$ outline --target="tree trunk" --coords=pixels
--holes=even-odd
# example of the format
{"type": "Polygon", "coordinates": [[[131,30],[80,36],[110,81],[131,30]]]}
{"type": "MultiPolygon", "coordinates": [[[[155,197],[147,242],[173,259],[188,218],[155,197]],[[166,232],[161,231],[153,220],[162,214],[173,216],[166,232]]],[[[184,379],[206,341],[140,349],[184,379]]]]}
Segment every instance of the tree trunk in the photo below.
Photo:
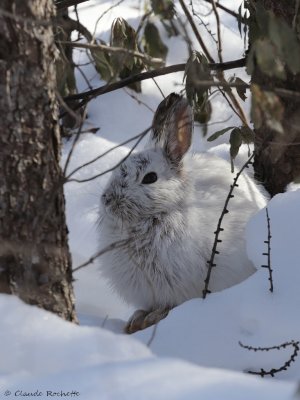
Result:
{"type": "Polygon", "coordinates": [[[0,292],[15,294],[27,303],[36,305],[53,312],[70,321],[76,321],[72,284],[71,259],[68,246],[67,230],[65,218],[65,206],[62,183],[62,172],[59,165],[60,143],[56,97],[55,61],[56,55],[51,20],[55,11],[52,0],[2,0],[0,16],[0,114],[1,118],[0,131],[0,292]]]}
{"type": "MultiPolygon", "coordinates": [[[[299,99],[289,99],[279,96],[284,108],[283,124],[284,131],[284,135],[280,135],[268,127],[264,123],[260,128],[255,130],[256,135],[255,140],[255,146],[256,154],[254,164],[256,178],[263,183],[265,187],[272,196],[285,191],[286,185],[300,177],[300,104],[299,99]]],[[[268,77],[257,68],[252,76],[252,82],[262,86],[282,88],[300,92],[300,74],[294,75],[287,73],[287,80],[281,80],[268,77]]],[[[295,15],[295,1],[277,0],[262,0],[262,3],[267,10],[272,10],[276,16],[282,18],[291,26],[295,15]]],[[[255,10],[250,8],[250,18],[255,18],[255,10]]],[[[249,36],[251,39],[251,25],[250,23],[250,29],[249,36]]]]}

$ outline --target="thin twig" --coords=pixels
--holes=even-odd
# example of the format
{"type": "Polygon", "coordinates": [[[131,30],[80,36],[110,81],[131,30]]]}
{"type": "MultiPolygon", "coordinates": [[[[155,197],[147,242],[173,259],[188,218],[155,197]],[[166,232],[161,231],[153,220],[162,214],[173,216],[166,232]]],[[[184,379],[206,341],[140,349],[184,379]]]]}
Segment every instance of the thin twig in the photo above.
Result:
{"type": "Polygon", "coordinates": [[[216,231],[214,233],[215,237],[212,249],[211,254],[210,260],[207,261],[208,266],[207,273],[205,280],[204,279],[205,286],[203,290],[203,298],[206,298],[206,295],[210,293],[209,286],[212,269],[214,267],[216,267],[215,260],[215,255],[220,253],[217,250],[217,244],[223,241],[219,237],[220,233],[224,230],[221,226],[224,217],[229,211],[228,206],[230,199],[234,197],[233,192],[235,187],[239,187],[238,186],[237,182],[244,169],[248,167],[252,160],[254,156],[254,152],[236,175],[231,186],[228,194],[218,222],[216,231]]]}
{"type": "Polygon", "coordinates": [[[211,2],[215,16],[216,20],[217,28],[218,46],[217,44],[218,49],[218,53],[219,61],[222,62],[223,62],[222,51],[222,45],[220,27],[220,19],[218,11],[216,5],[215,0],[211,0],[211,2]]]}
{"type": "Polygon", "coordinates": [[[150,107],[150,106],[140,99],[130,91],[125,88],[124,89],[125,93],[138,103],[138,105],[142,105],[147,108],[147,109],[153,113],[156,111],[154,110],[150,107]]]}
{"type": "MultiPolygon", "coordinates": [[[[228,122],[232,117],[232,115],[229,116],[229,117],[223,120],[215,121],[216,122],[207,123],[207,125],[208,127],[219,124],[224,124],[228,122]]],[[[195,123],[195,126],[201,126],[201,124],[199,123],[195,123]]]]}
{"type": "Polygon", "coordinates": [[[147,347],[149,347],[149,349],[156,335],[158,324],[157,322],[153,327],[151,335],[147,343],[147,347]]]}
{"type": "Polygon", "coordinates": [[[83,71],[81,67],[77,64],[75,64],[75,66],[78,70],[84,80],[86,84],[90,91],[93,88],[89,80],[86,75],[83,71]]]}
{"type": "Polygon", "coordinates": [[[214,60],[210,54],[194,22],[193,18],[183,0],[179,0],[179,2],[185,14],[194,33],[205,55],[209,61],[209,62],[214,63],[214,60]]]}
{"type": "Polygon", "coordinates": [[[71,158],[75,149],[77,143],[81,134],[83,125],[85,118],[86,110],[86,106],[84,109],[82,118],[80,124],[78,128],[74,139],[72,145],[71,149],[68,154],[67,158],[63,171],[63,175],[65,178],[67,170],[67,169],[71,160],[71,158]]]}
{"type": "Polygon", "coordinates": [[[153,12],[152,8],[151,10],[145,13],[142,17],[139,23],[138,27],[136,31],[136,36],[137,38],[146,20],[150,17],[153,12]]]}
{"type": "Polygon", "coordinates": [[[72,109],[66,103],[62,97],[58,90],[56,90],[56,95],[57,99],[60,104],[71,117],[75,119],[76,125],[80,124],[82,120],[82,118],[78,116],[78,114],[72,109]]]}
{"type": "Polygon", "coordinates": [[[141,133],[111,148],[110,149],[91,160],[81,165],[73,170],[66,178],[66,180],[68,180],[77,172],[87,166],[97,161],[101,158],[105,156],[114,150],[127,144],[136,139],[144,137],[146,133],[148,133],[152,127],[149,127],[141,133]]]}
{"type": "MultiPolygon", "coordinates": [[[[224,11],[234,17],[238,20],[240,20],[241,23],[246,24],[247,24],[247,19],[246,19],[243,17],[242,17],[237,13],[229,9],[222,4],[218,2],[217,1],[216,6],[224,11]]],[[[209,3],[211,3],[211,0],[203,0],[209,3]]]]}
{"type": "Polygon", "coordinates": [[[100,15],[95,24],[94,31],[92,35],[93,40],[94,39],[97,31],[98,24],[103,17],[110,11],[114,8],[118,6],[123,2],[125,1],[123,0],[118,0],[120,1],[115,4],[114,4],[107,9],[100,15]]]}
{"type": "Polygon", "coordinates": [[[270,283],[270,289],[269,287],[270,292],[273,292],[273,274],[272,276],[273,270],[271,266],[271,241],[272,235],[271,237],[270,220],[267,206],[266,208],[267,226],[268,231],[268,235],[267,240],[266,240],[263,242],[267,244],[267,252],[262,254],[266,256],[267,256],[267,265],[261,265],[262,268],[267,268],[269,273],[269,277],[268,279],[270,283]]]}
{"type": "Polygon", "coordinates": [[[94,263],[94,261],[102,255],[108,252],[113,250],[127,245],[131,239],[127,238],[113,243],[109,245],[103,249],[96,253],[85,262],[82,264],[76,267],[72,270],[73,273],[76,272],[81,269],[88,266],[90,264],[94,263]]]}
{"type": "Polygon", "coordinates": [[[183,31],[182,36],[186,43],[190,54],[192,53],[193,46],[192,41],[190,37],[186,26],[186,22],[183,22],[179,15],[177,17],[178,23],[183,31]]]}
{"type": "MultiPolygon", "coordinates": [[[[198,13],[196,13],[196,12],[193,5],[193,1],[191,1],[191,7],[193,16],[200,20],[200,26],[203,26],[214,42],[217,44],[217,39],[216,41],[215,35],[209,28],[209,23],[205,23],[198,13]]],[[[212,11],[213,10],[211,10],[210,9],[209,14],[205,15],[206,18],[212,11]]]]}
{"type": "Polygon", "coordinates": [[[295,3],[295,14],[293,18],[292,25],[293,30],[296,30],[296,26],[298,13],[299,12],[300,0],[296,0],[295,3]]]}
{"type": "MultiPolygon", "coordinates": [[[[70,176],[66,178],[66,182],[74,182],[81,183],[91,181],[96,179],[112,171],[118,167],[131,155],[134,150],[138,145],[150,129],[150,127],[148,130],[143,132],[143,134],[139,135],[140,137],[124,158],[122,159],[116,164],[112,167],[104,171],[89,178],[83,179],[76,179],[74,178],[70,179],[70,176]]],[[[72,171],[72,173],[70,175],[74,173],[72,171]]],[[[82,168],[82,166],[79,167],[82,168]]]]}
{"type": "Polygon", "coordinates": [[[155,65],[160,66],[165,64],[164,60],[158,58],[154,58],[146,54],[143,54],[137,51],[131,50],[125,48],[108,46],[103,44],[98,43],[96,44],[85,43],[81,43],[65,41],[60,41],[60,43],[65,45],[69,45],[76,48],[82,48],[92,50],[103,50],[104,52],[111,53],[119,53],[127,55],[131,55],[137,58],[139,58],[150,65],[155,65]]]}

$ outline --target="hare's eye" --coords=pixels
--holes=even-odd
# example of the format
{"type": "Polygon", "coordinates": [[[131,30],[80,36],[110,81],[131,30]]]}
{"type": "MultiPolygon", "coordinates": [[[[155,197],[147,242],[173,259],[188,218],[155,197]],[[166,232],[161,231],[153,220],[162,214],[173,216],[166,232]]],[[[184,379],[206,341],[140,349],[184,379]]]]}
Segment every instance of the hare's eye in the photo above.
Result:
{"type": "Polygon", "coordinates": [[[156,182],[158,178],[156,173],[155,172],[151,172],[147,174],[143,177],[142,184],[150,184],[156,182]]]}

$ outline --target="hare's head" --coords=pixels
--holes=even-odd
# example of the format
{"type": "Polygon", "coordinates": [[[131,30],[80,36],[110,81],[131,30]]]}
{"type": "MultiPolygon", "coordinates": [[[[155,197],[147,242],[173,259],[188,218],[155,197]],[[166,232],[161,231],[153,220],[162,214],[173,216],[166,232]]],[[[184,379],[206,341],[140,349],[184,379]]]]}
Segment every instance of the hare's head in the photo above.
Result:
{"type": "Polygon", "coordinates": [[[193,127],[193,114],[188,102],[180,96],[173,93],[166,98],[158,107],[153,120],[152,149],[132,154],[114,171],[102,196],[102,204],[106,215],[123,223],[138,223],[150,218],[154,219],[179,208],[186,194],[185,190],[189,177],[185,175],[183,158],[191,143],[193,127]]]}

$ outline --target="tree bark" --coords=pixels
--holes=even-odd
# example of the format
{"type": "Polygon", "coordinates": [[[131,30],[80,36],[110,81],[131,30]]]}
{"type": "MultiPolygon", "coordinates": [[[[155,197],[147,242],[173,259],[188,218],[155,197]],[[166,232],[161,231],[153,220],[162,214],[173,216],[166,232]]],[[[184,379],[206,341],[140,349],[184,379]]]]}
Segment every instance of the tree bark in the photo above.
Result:
{"type": "Polygon", "coordinates": [[[72,283],[71,260],[68,245],[67,230],[65,218],[65,205],[62,182],[62,172],[59,165],[60,143],[56,97],[55,60],[57,53],[55,46],[51,21],[55,11],[52,0],[2,0],[0,16],[0,206],[0,292],[18,295],[25,302],[36,305],[57,314],[67,320],[76,321],[72,283]]]}
{"type": "MultiPolygon", "coordinates": [[[[300,177],[300,102],[296,99],[289,99],[279,96],[284,108],[283,124],[284,131],[284,135],[280,135],[268,127],[264,123],[260,128],[255,130],[255,148],[256,152],[254,166],[256,178],[263,183],[271,196],[284,192],[287,185],[300,177]]],[[[277,87],[296,91],[300,92],[300,74],[294,75],[287,73],[287,80],[272,79],[264,74],[257,67],[252,77],[252,82],[264,87],[277,87]]],[[[262,3],[267,10],[272,10],[276,16],[284,19],[291,27],[295,14],[295,1],[277,0],[262,0],[262,3]]],[[[250,18],[255,18],[255,11],[252,7],[252,14],[250,9],[250,18]]],[[[250,29],[249,36],[251,39],[251,25],[250,23],[250,29]]]]}

